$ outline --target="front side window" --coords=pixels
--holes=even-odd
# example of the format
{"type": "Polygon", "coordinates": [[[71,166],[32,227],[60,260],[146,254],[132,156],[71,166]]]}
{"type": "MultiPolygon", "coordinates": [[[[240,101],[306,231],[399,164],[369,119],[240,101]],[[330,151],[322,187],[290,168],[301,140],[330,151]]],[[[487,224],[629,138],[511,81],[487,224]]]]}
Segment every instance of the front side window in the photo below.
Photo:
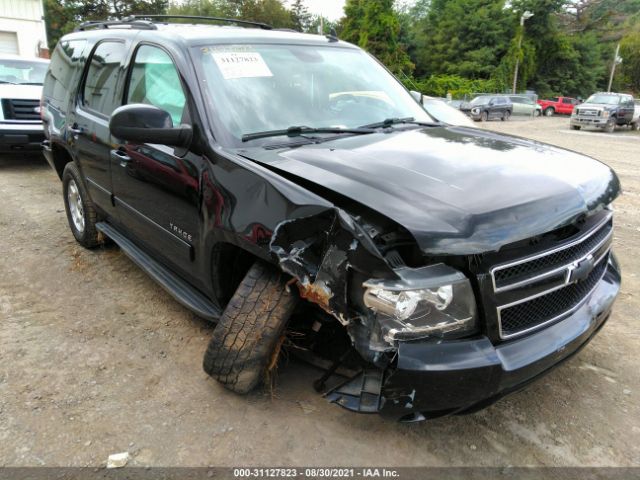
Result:
{"type": "Polygon", "coordinates": [[[99,43],[89,62],[90,64],[85,81],[83,93],[83,105],[87,108],[105,115],[109,116],[117,106],[116,91],[121,65],[126,52],[125,43],[109,41],[99,43]]]}
{"type": "Polygon", "coordinates": [[[48,63],[43,61],[30,61],[14,59],[2,59],[0,62],[0,84],[35,85],[42,85],[48,68],[48,63]]]}
{"type": "Polygon", "coordinates": [[[182,123],[186,102],[186,98],[177,69],[169,55],[162,49],[144,44],[137,50],[127,90],[127,104],[138,103],[153,105],[170,113],[174,126],[182,123]]]}
{"type": "Polygon", "coordinates": [[[362,50],[342,47],[263,44],[259,45],[224,45],[194,48],[195,65],[199,68],[200,83],[205,86],[206,97],[212,104],[210,110],[216,117],[215,127],[225,138],[222,143],[238,144],[244,134],[286,129],[293,126],[344,128],[353,128],[382,121],[391,118],[412,118],[417,121],[432,122],[433,120],[394,77],[362,50]]]}

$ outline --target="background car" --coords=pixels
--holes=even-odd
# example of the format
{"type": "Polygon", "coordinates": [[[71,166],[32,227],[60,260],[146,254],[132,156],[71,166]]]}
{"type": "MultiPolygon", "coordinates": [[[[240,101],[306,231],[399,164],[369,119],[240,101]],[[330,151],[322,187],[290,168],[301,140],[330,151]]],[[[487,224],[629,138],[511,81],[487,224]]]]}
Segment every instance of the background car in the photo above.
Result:
{"type": "Polygon", "coordinates": [[[451,106],[445,100],[438,98],[421,95],[419,92],[412,91],[411,93],[417,100],[421,102],[427,113],[436,120],[452,125],[461,126],[473,126],[473,124],[467,115],[463,113],[458,109],[451,106]]]}
{"type": "Polygon", "coordinates": [[[555,114],[560,114],[571,115],[576,105],[581,104],[579,99],[568,97],[554,97],[549,100],[538,100],[538,103],[541,107],[545,116],[552,116],[555,114]]]}
{"type": "Polygon", "coordinates": [[[494,95],[479,95],[470,102],[462,104],[460,108],[461,111],[476,121],[485,121],[495,119],[508,120],[513,112],[513,105],[510,99],[506,96],[494,95]]]}
{"type": "Polygon", "coordinates": [[[24,58],[14,55],[0,55],[0,152],[22,151],[26,150],[39,151],[44,137],[43,128],[40,113],[40,101],[42,94],[42,87],[49,63],[48,60],[33,58],[24,58]]]}
{"type": "Polygon", "coordinates": [[[542,113],[542,107],[538,104],[537,104],[533,98],[526,96],[515,96],[508,96],[513,105],[513,114],[515,115],[540,116],[542,113]]]}

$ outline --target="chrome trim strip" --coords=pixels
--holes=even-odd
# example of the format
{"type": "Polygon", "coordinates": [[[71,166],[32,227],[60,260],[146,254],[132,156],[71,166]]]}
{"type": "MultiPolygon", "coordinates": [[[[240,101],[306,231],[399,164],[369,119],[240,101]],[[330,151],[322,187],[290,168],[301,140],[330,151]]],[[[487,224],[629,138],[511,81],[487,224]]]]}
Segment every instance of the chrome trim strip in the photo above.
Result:
{"type": "MultiPolygon", "coordinates": [[[[502,324],[501,311],[506,308],[537,298],[569,286],[571,284],[565,284],[558,286],[546,291],[503,306],[497,307],[499,336],[503,340],[511,339],[531,332],[542,328],[547,325],[556,321],[563,317],[573,313],[583,305],[591,295],[606,273],[607,269],[606,267],[602,274],[594,286],[576,305],[552,318],[521,331],[507,335],[503,335],[502,324]]],[[[608,260],[611,249],[608,249],[594,264],[594,269],[604,259],[608,260]]]]}
{"type": "Polygon", "coordinates": [[[544,257],[557,252],[570,248],[583,242],[597,232],[607,223],[612,219],[614,213],[610,212],[603,221],[600,222],[587,232],[577,239],[567,244],[554,248],[529,256],[520,258],[514,261],[494,266],[490,269],[490,273],[492,280],[494,292],[498,292],[497,288],[506,288],[504,287],[496,287],[495,272],[501,270],[544,257]]]}

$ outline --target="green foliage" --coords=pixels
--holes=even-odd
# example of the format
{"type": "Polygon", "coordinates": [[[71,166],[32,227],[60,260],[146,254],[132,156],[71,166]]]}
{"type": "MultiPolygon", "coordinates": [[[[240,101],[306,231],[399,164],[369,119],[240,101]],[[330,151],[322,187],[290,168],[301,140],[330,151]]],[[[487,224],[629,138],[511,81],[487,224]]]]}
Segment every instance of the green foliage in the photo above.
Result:
{"type": "Polygon", "coordinates": [[[431,0],[428,13],[415,23],[413,35],[414,47],[411,51],[419,74],[448,74],[459,75],[471,78],[490,78],[507,50],[513,31],[513,17],[505,10],[505,0],[431,0]]]}
{"type": "Polygon", "coordinates": [[[399,42],[400,30],[400,22],[397,14],[394,10],[394,0],[347,0],[345,7],[345,15],[341,27],[341,38],[358,45],[377,57],[383,64],[393,72],[397,74],[401,72],[410,73],[414,70],[414,66],[406,52],[405,46],[399,42]]]}
{"type": "Polygon", "coordinates": [[[640,31],[634,31],[626,35],[621,42],[620,56],[624,59],[621,67],[622,75],[622,82],[625,87],[635,92],[640,92],[640,31]]]}
{"type": "Polygon", "coordinates": [[[302,0],[295,0],[291,5],[290,11],[293,27],[295,29],[302,32],[308,32],[312,25],[312,21],[313,19],[307,8],[302,0]]]}
{"type": "Polygon", "coordinates": [[[278,28],[294,28],[293,20],[290,12],[286,9],[281,0],[187,0],[181,2],[172,4],[169,10],[171,14],[213,16],[242,19],[266,23],[278,28]]]}
{"type": "Polygon", "coordinates": [[[407,88],[419,91],[427,95],[438,97],[446,97],[449,93],[454,98],[458,99],[470,97],[477,93],[495,93],[504,91],[505,85],[499,81],[492,79],[477,79],[473,80],[456,75],[433,75],[425,79],[414,79],[406,78],[403,82],[407,88]]]}

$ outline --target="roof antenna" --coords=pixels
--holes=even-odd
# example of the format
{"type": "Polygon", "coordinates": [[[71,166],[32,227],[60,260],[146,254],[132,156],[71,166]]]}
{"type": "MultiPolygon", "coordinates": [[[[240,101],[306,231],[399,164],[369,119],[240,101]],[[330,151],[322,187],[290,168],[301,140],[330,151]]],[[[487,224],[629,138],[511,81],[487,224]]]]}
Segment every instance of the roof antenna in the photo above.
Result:
{"type": "Polygon", "coordinates": [[[338,37],[335,27],[331,27],[330,32],[327,36],[326,34],[326,38],[328,38],[330,42],[336,42],[339,40],[338,37]]]}

